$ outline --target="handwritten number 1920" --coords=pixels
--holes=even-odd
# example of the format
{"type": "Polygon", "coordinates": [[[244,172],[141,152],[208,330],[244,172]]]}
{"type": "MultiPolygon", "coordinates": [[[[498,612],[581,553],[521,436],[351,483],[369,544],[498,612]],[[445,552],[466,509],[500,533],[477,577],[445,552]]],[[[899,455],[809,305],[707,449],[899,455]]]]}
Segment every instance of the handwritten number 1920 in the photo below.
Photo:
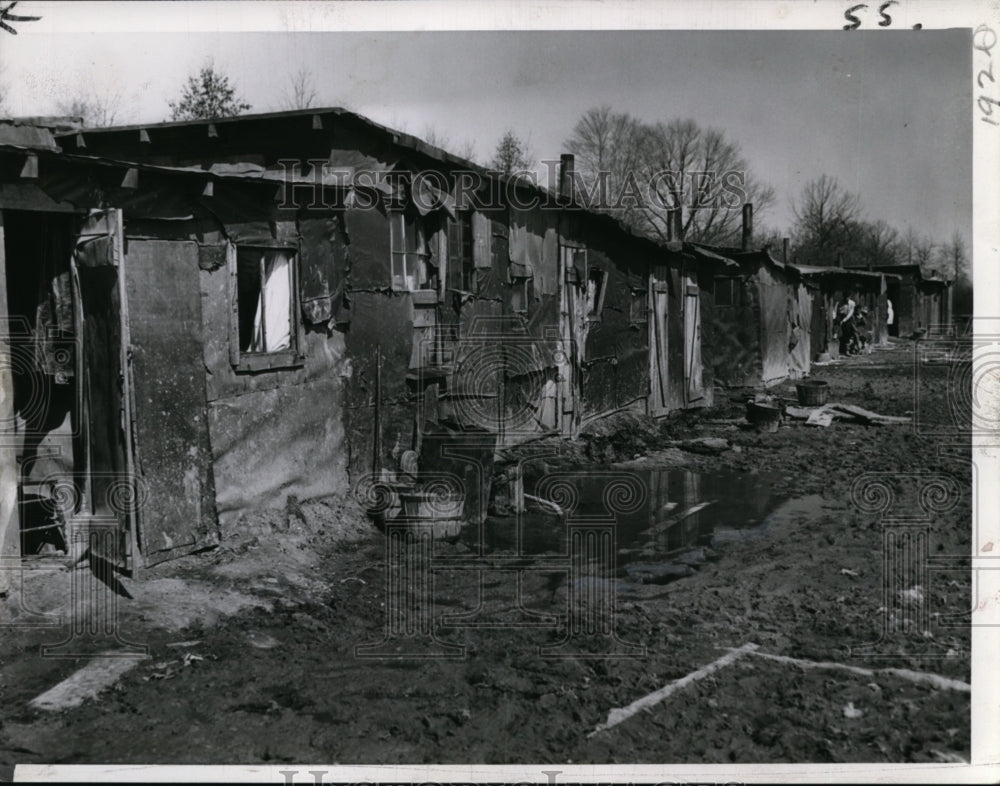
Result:
{"type": "MultiPolygon", "coordinates": [[[[849,23],[843,26],[843,30],[853,30],[859,28],[862,24],[861,20],[855,13],[868,8],[868,4],[857,4],[847,9],[844,14],[844,17],[849,23]]],[[[888,0],[879,6],[878,11],[881,18],[877,24],[881,27],[889,27],[892,23],[892,18],[885,10],[891,6],[899,4],[898,0],[888,0]]],[[[914,24],[913,29],[921,29],[922,25],[914,24]]]]}
{"type": "Polygon", "coordinates": [[[994,30],[988,26],[980,24],[973,33],[973,46],[976,51],[985,54],[988,59],[986,66],[979,71],[976,81],[979,88],[985,92],[977,98],[977,106],[982,114],[980,120],[999,127],[1000,123],[994,116],[994,107],[1000,107],[1000,100],[987,95],[985,80],[994,85],[996,80],[993,74],[992,50],[997,43],[997,36],[994,30]]]}

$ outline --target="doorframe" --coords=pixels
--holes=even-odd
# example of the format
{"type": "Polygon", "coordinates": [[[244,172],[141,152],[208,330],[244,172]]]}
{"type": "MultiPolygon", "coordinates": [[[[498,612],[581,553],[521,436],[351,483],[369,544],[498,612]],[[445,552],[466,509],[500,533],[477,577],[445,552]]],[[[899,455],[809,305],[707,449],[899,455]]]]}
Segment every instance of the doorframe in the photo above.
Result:
{"type": "MultiPolygon", "coordinates": [[[[22,558],[19,506],[21,478],[16,456],[16,437],[14,433],[13,382],[8,362],[0,370],[0,385],[10,393],[3,406],[0,416],[0,539],[0,558],[22,558]],[[9,481],[5,465],[9,456],[13,466],[13,509],[9,512],[5,510],[9,481]]],[[[134,398],[128,336],[129,325],[125,281],[125,261],[122,212],[119,208],[102,211],[107,217],[107,225],[112,238],[112,252],[119,297],[120,343],[119,348],[123,382],[122,422],[128,483],[135,484],[134,423],[134,398]]],[[[92,424],[87,403],[86,376],[83,372],[84,353],[79,351],[76,358],[74,402],[75,416],[79,418],[80,451],[86,466],[78,467],[74,464],[74,475],[81,481],[81,511],[73,511],[66,523],[65,538],[70,549],[75,516],[85,517],[93,506],[93,468],[90,458],[92,424]]],[[[70,237],[73,249],[82,235],[87,218],[95,213],[73,209],[40,209],[15,205],[0,204],[0,317],[9,321],[4,214],[8,211],[24,211],[44,216],[74,214],[81,220],[70,237]]],[[[76,257],[70,256],[70,271],[72,282],[74,325],[77,341],[84,342],[84,312],[76,257]]],[[[142,562],[137,539],[138,523],[135,505],[129,505],[128,521],[130,542],[129,568],[135,577],[142,562]]],[[[138,488],[132,487],[132,500],[138,499],[138,488]]],[[[0,347],[0,357],[6,354],[6,347],[0,347]]]]}
{"type": "Polygon", "coordinates": [[[666,262],[651,265],[648,287],[649,304],[648,308],[649,320],[648,331],[650,392],[647,405],[647,413],[654,417],[664,416],[670,411],[669,400],[669,333],[668,326],[670,310],[669,305],[669,268],[666,262]],[[658,295],[667,295],[663,299],[665,307],[661,315],[657,309],[658,295]],[[658,272],[666,274],[661,278],[658,272]]]}
{"type": "MultiPolygon", "coordinates": [[[[13,378],[9,354],[10,338],[9,334],[0,336],[0,387],[3,393],[0,403],[0,565],[10,560],[19,563],[22,557],[21,546],[19,499],[20,475],[17,462],[13,378]]],[[[4,328],[10,324],[8,302],[4,220],[4,211],[0,205],[0,317],[5,323],[4,328]]],[[[4,565],[5,570],[0,570],[0,591],[5,593],[13,589],[12,583],[15,572],[7,568],[13,566],[4,565]]]]}
{"type": "Polygon", "coordinates": [[[681,281],[682,292],[683,344],[684,349],[683,358],[684,402],[686,406],[706,400],[703,370],[701,296],[697,269],[685,264],[682,270],[681,281]],[[689,324],[688,313],[689,300],[694,300],[694,321],[689,324]],[[696,372],[699,383],[697,395],[692,395],[691,383],[696,372]],[[693,331],[693,335],[689,335],[689,328],[693,331]]]}

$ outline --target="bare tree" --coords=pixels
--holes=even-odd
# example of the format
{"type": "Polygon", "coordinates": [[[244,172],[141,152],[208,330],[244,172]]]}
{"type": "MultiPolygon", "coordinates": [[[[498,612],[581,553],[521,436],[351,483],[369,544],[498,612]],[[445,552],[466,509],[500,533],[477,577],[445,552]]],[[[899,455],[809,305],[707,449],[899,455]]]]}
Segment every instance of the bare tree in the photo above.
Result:
{"type": "Polygon", "coordinates": [[[960,232],[956,230],[952,234],[948,241],[938,247],[938,266],[941,272],[953,279],[963,276],[971,278],[971,265],[964,239],[960,232]]]}
{"type": "Polygon", "coordinates": [[[645,169],[643,157],[648,129],[639,121],[627,113],[614,112],[608,105],[589,109],[578,121],[570,136],[564,143],[564,147],[575,155],[575,171],[587,192],[585,198],[591,207],[615,212],[618,218],[636,228],[648,223],[638,199],[617,199],[621,194],[631,187],[634,176],[645,169]]]}
{"type": "Polygon", "coordinates": [[[936,246],[930,238],[920,233],[912,227],[907,227],[906,231],[898,243],[897,248],[898,264],[916,264],[928,269],[932,264],[935,254],[936,246]]]}
{"type": "Polygon", "coordinates": [[[455,153],[460,157],[478,164],[475,140],[468,139],[456,148],[455,153]]]}
{"type": "Polygon", "coordinates": [[[428,124],[420,136],[427,144],[452,153],[460,157],[473,161],[475,160],[475,143],[471,140],[466,140],[460,144],[454,143],[449,135],[432,125],[428,124]]]}
{"type": "Polygon", "coordinates": [[[317,100],[317,95],[314,76],[307,68],[300,68],[290,77],[289,93],[282,102],[282,108],[289,111],[312,108],[317,100]]]}
{"type": "Polygon", "coordinates": [[[61,114],[81,118],[83,123],[84,127],[105,127],[112,126],[121,121],[121,108],[123,103],[124,93],[123,89],[117,88],[102,92],[95,90],[85,95],[58,102],[57,107],[61,114]]]}
{"type": "Polygon", "coordinates": [[[882,219],[871,222],[863,222],[860,226],[862,234],[862,250],[867,262],[871,264],[896,264],[899,235],[898,231],[882,219]]]}
{"type": "Polygon", "coordinates": [[[432,125],[428,124],[425,127],[421,135],[422,139],[429,145],[445,150],[448,149],[451,143],[451,139],[449,135],[432,125]]]}
{"type": "MultiPolygon", "coordinates": [[[[797,204],[792,205],[795,218],[795,233],[797,244],[804,261],[813,264],[834,264],[851,250],[857,250],[859,234],[863,232],[859,222],[860,202],[858,196],[843,189],[835,178],[825,174],[804,186],[797,204]]],[[[860,260],[843,260],[847,263],[860,260]]]]}
{"type": "Polygon", "coordinates": [[[615,214],[639,231],[661,239],[668,237],[671,210],[681,210],[682,238],[705,243],[732,244],[739,235],[742,204],[752,201],[759,216],[774,203],[774,189],[755,178],[738,145],[716,129],[704,129],[692,120],[677,120],[666,123],[647,124],[625,113],[618,113],[604,106],[589,110],[578,121],[565,145],[578,157],[578,170],[590,195],[605,193],[597,206],[615,214]]]}

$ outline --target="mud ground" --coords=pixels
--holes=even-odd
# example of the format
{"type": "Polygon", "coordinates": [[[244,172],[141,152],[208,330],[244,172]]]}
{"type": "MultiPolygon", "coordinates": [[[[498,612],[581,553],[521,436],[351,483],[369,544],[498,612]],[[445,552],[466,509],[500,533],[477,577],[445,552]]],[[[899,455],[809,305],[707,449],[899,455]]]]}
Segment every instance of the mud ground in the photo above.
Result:
{"type": "MultiPolygon", "coordinates": [[[[912,683],[888,671],[861,675],[746,656],[610,729],[592,734],[614,708],[622,707],[750,642],[765,653],[875,669],[906,668],[969,681],[970,574],[961,563],[972,543],[969,447],[942,434],[955,415],[949,364],[915,366],[914,344],[901,341],[892,349],[813,370],[831,386],[831,397],[888,415],[917,415],[918,425],[873,426],[838,421],[824,430],[786,421],[776,433],[760,433],[739,422],[745,409],[736,394],[711,409],[654,422],[627,417],[595,427],[543,467],[685,468],[706,473],[756,473],[777,500],[766,527],[713,545],[690,575],[668,583],[604,582],[616,589],[613,624],[622,658],[590,657],[608,648],[601,637],[541,657],[539,647],[558,647],[567,634],[564,616],[572,594],[558,572],[525,572],[518,621],[558,615],[558,626],[479,628],[438,625],[431,649],[463,658],[359,658],[356,646],[383,641],[387,626],[385,538],[355,509],[322,503],[304,505],[305,521],[275,511],[244,522],[219,549],[159,566],[137,581],[121,580],[132,598],[119,597],[119,641],[87,633],[65,647],[75,658],[40,657],[40,646],[66,640],[68,626],[6,628],[0,642],[0,776],[17,763],[561,763],[904,762],[969,760],[970,693],[912,683]],[[882,587],[887,571],[884,524],[872,507],[880,497],[858,498],[857,478],[871,472],[892,473],[893,515],[908,515],[927,531],[927,551],[945,568],[918,577],[924,585],[882,587]],[[28,702],[86,664],[91,654],[124,646],[121,641],[146,647],[149,653],[111,687],[77,706],[55,712],[33,709],[28,702]],[[702,436],[725,438],[730,447],[716,456],[688,452],[676,442],[702,436]],[[953,478],[946,491],[920,490],[933,475],[953,478]]],[[[436,614],[473,614],[484,591],[500,609],[516,607],[516,573],[445,571],[432,589],[436,614]]],[[[66,613],[70,571],[38,568],[25,571],[25,604],[36,612],[66,613]]],[[[462,560],[470,546],[463,541],[436,544],[437,556],[462,560]]],[[[8,597],[4,620],[38,621],[8,597]]],[[[94,581],[82,567],[74,573],[81,591],[90,592],[94,581]]],[[[400,655],[393,644],[375,654],[400,655]]]]}

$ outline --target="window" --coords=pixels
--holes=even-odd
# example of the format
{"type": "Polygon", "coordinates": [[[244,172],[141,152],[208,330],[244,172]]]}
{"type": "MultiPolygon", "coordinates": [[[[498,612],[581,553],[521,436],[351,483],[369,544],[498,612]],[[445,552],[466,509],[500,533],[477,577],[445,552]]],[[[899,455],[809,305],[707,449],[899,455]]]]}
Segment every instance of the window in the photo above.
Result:
{"type": "Polygon", "coordinates": [[[728,277],[724,278],[716,278],[714,282],[714,297],[716,306],[729,307],[739,306],[741,303],[741,281],[737,278],[728,277]]]}
{"type": "Polygon", "coordinates": [[[291,249],[240,247],[231,255],[230,269],[234,298],[231,332],[231,362],[241,368],[253,370],[295,364],[299,359],[297,355],[297,314],[295,251],[291,249]]]}
{"type": "Polygon", "coordinates": [[[589,320],[596,321],[600,321],[603,308],[607,279],[607,272],[593,266],[588,272],[586,293],[587,301],[587,315],[589,320]]]}
{"type": "Polygon", "coordinates": [[[394,211],[389,213],[391,253],[391,286],[394,291],[411,291],[429,287],[427,279],[427,266],[429,255],[421,223],[410,212],[394,211]]]}
{"type": "Polygon", "coordinates": [[[648,322],[648,294],[646,290],[642,289],[631,289],[630,314],[630,324],[635,325],[644,324],[648,322]]]}
{"type": "Polygon", "coordinates": [[[474,292],[474,263],[472,217],[472,211],[459,211],[455,219],[449,219],[448,226],[447,247],[448,251],[447,262],[447,288],[467,292],[474,292]]]}

